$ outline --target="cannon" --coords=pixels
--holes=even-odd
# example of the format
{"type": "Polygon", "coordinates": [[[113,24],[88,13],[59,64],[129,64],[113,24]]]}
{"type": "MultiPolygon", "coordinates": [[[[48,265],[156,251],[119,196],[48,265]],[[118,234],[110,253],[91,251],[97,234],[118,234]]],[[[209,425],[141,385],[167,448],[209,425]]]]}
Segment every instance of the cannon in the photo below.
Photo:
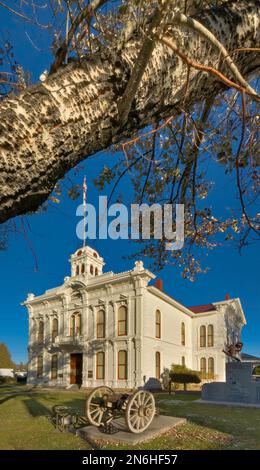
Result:
{"type": "Polygon", "coordinates": [[[101,386],[92,390],[92,391],[87,398],[85,413],[90,423],[95,426],[100,427],[103,432],[111,433],[118,432],[113,424],[113,421],[118,418],[124,416],[127,429],[131,432],[137,434],[146,430],[151,423],[155,415],[156,411],[154,396],[149,391],[143,390],[138,390],[131,394],[123,393],[116,393],[113,389],[106,386],[101,386]]]}

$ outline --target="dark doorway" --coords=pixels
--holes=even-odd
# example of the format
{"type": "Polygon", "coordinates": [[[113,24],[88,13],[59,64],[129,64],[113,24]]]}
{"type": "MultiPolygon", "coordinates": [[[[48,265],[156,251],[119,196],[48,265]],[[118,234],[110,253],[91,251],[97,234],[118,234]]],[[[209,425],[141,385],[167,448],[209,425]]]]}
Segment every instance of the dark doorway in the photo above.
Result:
{"type": "Polygon", "coordinates": [[[81,385],[82,383],[82,371],[83,359],[83,355],[81,354],[71,354],[70,357],[70,384],[74,384],[81,385]]]}

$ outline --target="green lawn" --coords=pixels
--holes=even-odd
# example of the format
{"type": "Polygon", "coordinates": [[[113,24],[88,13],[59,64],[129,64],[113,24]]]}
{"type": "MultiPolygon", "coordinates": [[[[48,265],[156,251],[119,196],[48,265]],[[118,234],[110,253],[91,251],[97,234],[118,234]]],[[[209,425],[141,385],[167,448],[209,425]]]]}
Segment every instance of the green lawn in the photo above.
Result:
{"type": "MultiPolygon", "coordinates": [[[[187,418],[187,424],[179,427],[166,434],[147,443],[134,446],[137,449],[260,449],[260,409],[207,405],[196,403],[198,394],[178,394],[170,396],[166,394],[156,394],[156,400],[162,414],[172,415],[187,418]]],[[[55,430],[48,418],[52,406],[57,403],[78,408],[83,410],[86,394],[85,392],[45,391],[38,391],[28,392],[24,386],[0,386],[0,449],[87,449],[91,449],[90,445],[81,439],[70,433],[61,433],[55,430]]],[[[104,441],[97,443],[97,447],[105,449],[118,448],[129,448],[125,446],[111,445],[104,441]]]]}

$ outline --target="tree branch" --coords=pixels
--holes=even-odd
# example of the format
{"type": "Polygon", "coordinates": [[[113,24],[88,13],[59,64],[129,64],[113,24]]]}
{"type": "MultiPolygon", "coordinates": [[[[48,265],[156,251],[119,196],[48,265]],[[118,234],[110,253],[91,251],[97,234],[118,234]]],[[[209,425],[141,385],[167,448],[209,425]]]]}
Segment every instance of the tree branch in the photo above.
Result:
{"type": "Polygon", "coordinates": [[[248,86],[246,88],[234,82],[229,79],[223,74],[218,70],[210,66],[200,64],[187,57],[184,53],[179,50],[177,45],[169,36],[165,36],[161,37],[161,42],[169,47],[189,66],[201,71],[207,72],[215,76],[225,84],[226,86],[231,87],[236,89],[242,93],[244,92],[250,96],[253,100],[260,101],[260,96],[257,95],[255,91],[248,86]]]}
{"type": "Polygon", "coordinates": [[[51,74],[56,72],[60,66],[64,63],[69,46],[77,29],[84,20],[90,21],[94,14],[96,10],[105,4],[109,0],[94,0],[86,6],[78,15],[72,24],[68,32],[67,38],[63,42],[59,48],[56,54],[55,60],[51,66],[50,71],[51,74]]]}
{"type": "Polygon", "coordinates": [[[225,47],[223,45],[212,32],[201,23],[195,19],[189,17],[179,12],[173,14],[173,16],[171,19],[171,24],[177,24],[175,25],[185,26],[194,31],[198,33],[202,36],[208,41],[218,50],[225,60],[229,68],[233,75],[241,86],[243,88],[253,95],[257,95],[254,89],[250,87],[248,83],[241,74],[235,63],[233,61],[225,47]]]}
{"type": "Polygon", "coordinates": [[[153,38],[153,33],[155,32],[161,21],[163,16],[163,13],[161,9],[157,8],[153,16],[149,30],[148,34],[145,38],[134,67],[132,73],[131,77],[128,83],[125,91],[123,95],[118,104],[119,120],[121,128],[126,124],[130,110],[136,94],[141,82],[144,73],[148,63],[151,58],[153,52],[155,47],[155,41],[153,38]]]}

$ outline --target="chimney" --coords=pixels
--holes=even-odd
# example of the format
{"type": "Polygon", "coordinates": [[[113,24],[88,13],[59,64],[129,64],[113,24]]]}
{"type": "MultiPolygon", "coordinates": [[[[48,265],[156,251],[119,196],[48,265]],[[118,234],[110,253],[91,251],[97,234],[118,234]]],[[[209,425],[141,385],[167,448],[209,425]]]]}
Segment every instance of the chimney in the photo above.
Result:
{"type": "Polygon", "coordinates": [[[225,300],[230,300],[230,295],[227,293],[225,296],[225,300]]]}
{"type": "Polygon", "coordinates": [[[155,284],[156,288],[157,288],[163,292],[163,280],[161,279],[157,279],[155,284]]]}

